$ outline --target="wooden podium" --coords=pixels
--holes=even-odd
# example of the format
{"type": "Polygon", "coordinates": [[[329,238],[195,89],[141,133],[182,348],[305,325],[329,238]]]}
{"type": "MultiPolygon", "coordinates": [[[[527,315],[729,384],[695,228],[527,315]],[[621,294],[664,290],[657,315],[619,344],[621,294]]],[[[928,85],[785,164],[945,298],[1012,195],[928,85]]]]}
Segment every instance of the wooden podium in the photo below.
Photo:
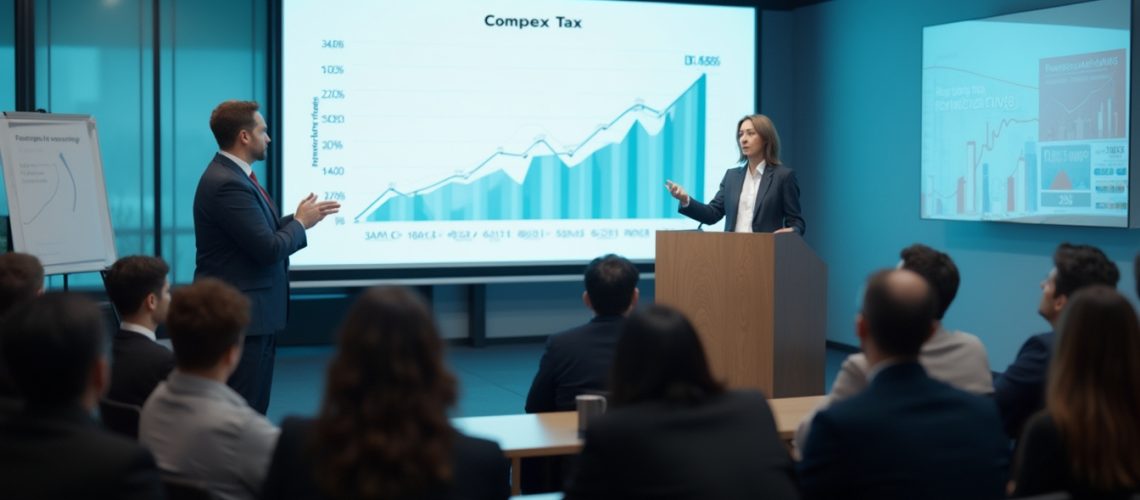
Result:
{"type": "Polygon", "coordinates": [[[755,388],[774,398],[824,394],[825,349],[827,304],[827,267],[797,234],[790,234],[672,231],[658,231],[656,235],[655,300],[677,308],[685,313],[698,331],[715,375],[733,388],[755,388]]]}

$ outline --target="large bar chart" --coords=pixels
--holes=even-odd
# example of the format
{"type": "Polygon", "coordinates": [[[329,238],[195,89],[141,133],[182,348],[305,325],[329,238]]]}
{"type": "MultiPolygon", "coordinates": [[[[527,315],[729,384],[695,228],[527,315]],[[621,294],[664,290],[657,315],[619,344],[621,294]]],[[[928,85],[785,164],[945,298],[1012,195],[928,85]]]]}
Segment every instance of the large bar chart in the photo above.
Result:
{"type": "Polygon", "coordinates": [[[755,12],[752,8],[625,2],[486,0],[426,0],[422,2],[347,0],[284,1],[283,130],[272,137],[282,144],[284,206],[311,194],[342,203],[342,212],[309,230],[308,247],[291,258],[291,265],[304,268],[434,267],[581,263],[610,252],[636,260],[653,259],[656,230],[695,229],[696,223],[678,214],[678,205],[664,185],[675,181],[700,199],[711,199],[726,169],[734,167],[740,154],[734,137],[737,120],[755,109],[755,12]]]}
{"type": "Polygon", "coordinates": [[[694,192],[703,192],[706,76],[702,76],[666,109],[658,111],[641,104],[626,110],[607,125],[617,124],[627,113],[644,112],[664,122],[657,134],[651,135],[640,122],[635,123],[619,143],[604,146],[571,167],[567,162],[601,130],[595,131],[583,143],[568,151],[559,151],[542,138],[520,153],[497,152],[473,170],[486,167],[504,155],[530,159],[523,182],[519,183],[500,171],[468,184],[459,183],[474,174],[456,175],[417,192],[402,193],[390,188],[373,203],[377,206],[366,218],[371,221],[619,219],[679,218],[674,201],[661,187],[666,179],[692,187],[694,192]]]}

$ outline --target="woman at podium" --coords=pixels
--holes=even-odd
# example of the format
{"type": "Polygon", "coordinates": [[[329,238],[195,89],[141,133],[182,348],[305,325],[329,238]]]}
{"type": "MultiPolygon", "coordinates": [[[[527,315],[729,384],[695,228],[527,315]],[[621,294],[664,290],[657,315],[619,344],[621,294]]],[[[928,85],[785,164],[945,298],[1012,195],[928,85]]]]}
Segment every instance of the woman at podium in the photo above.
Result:
{"type": "Polygon", "coordinates": [[[799,189],[795,173],[779,161],[779,139],[775,126],[767,116],[761,114],[747,115],[738,121],[737,138],[741,159],[736,167],[728,169],[713,200],[706,204],[691,198],[683,187],[671,181],[666,181],[666,186],[672,196],[680,202],[680,213],[704,224],[714,224],[726,217],[725,232],[772,232],[777,233],[796,232],[802,235],[805,231],[805,223],[801,215],[799,200],[799,189]]]}

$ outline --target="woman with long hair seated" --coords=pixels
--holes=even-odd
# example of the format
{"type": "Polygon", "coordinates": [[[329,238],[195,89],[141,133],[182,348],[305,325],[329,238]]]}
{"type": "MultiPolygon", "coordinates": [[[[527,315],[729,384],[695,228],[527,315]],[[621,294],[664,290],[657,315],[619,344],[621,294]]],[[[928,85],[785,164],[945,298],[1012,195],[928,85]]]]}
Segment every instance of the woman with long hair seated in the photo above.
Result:
{"type": "Polygon", "coordinates": [[[1014,480],[1014,496],[1027,496],[1067,490],[1075,498],[1100,498],[1123,497],[1140,492],[1140,323],[1131,304],[1113,288],[1096,286],[1079,291],[1070,298],[1059,327],[1059,344],[1051,364],[1046,395],[1046,410],[1033,417],[1027,425],[1021,440],[1014,480]]]}
{"type": "Polygon", "coordinates": [[[798,499],[789,451],[779,437],[774,418],[764,396],[754,391],[727,391],[711,375],[701,343],[691,323],[679,311],[657,304],[629,317],[617,346],[611,376],[610,412],[588,423],[579,468],[567,490],[566,499],[633,499],[652,498],[717,500],[726,499],[798,499]]]}
{"type": "Polygon", "coordinates": [[[426,304],[414,294],[401,288],[374,288],[363,292],[350,310],[340,330],[337,351],[328,368],[325,396],[317,419],[288,418],[284,422],[263,491],[264,499],[506,499],[509,495],[509,466],[496,443],[464,436],[451,427],[446,411],[456,401],[456,379],[444,365],[441,340],[426,304]]]}

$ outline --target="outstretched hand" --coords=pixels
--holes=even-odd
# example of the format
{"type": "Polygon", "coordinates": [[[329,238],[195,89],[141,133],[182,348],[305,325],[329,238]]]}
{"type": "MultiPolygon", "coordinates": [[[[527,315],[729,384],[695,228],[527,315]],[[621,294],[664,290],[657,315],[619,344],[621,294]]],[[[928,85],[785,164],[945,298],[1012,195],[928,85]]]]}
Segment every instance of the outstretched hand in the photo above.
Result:
{"type": "Polygon", "coordinates": [[[294,218],[304,226],[305,230],[313,227],[328,215],[338,213],[341,206],[339,202],[335,201],[317,201],[317,196],[313,193],[311,193],[301,201],[294,214],[294,218]]]}
{"type": "Polygon", "coordinates": [[[670,194],[670,195],[682,203],[682,205],[687,205],[690,201],[690,197],[683,187],[667,179],[666,186],[670,194]]]}

